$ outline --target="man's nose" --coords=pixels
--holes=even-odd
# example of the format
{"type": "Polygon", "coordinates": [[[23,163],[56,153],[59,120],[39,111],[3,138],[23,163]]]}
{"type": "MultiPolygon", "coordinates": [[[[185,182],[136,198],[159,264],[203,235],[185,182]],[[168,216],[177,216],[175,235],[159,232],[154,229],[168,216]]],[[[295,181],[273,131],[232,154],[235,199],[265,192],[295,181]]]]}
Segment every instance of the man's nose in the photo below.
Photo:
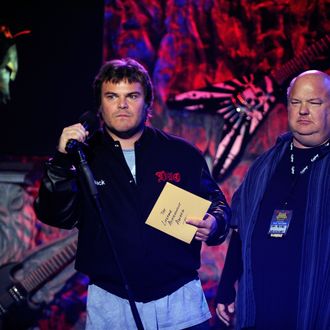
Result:
{"type": "Polygon", "coordinates": [[[307,102],[302,102],[299,109],[299,114],[303,115],[307,115],[311,112],[309,110],[309,106],[307,102]]]}
{"type": "Polygon", "coordinates": [[[128,106],[126,98],[119,98],[119,102],[118,107],[121,109],[126,109],[128,106]]]}

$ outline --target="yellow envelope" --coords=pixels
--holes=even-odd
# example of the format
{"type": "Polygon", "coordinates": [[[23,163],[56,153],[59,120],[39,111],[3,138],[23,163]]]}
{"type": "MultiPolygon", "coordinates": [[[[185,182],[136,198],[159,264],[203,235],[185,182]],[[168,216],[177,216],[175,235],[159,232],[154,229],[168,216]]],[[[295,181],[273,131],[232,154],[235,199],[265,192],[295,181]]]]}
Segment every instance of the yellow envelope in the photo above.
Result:
{"type": "Polygon", "coordinates": [[[196,227],[186,223],[186,218],[203,219],[211,203],[211,202],[174,185],[168,182],[167,182],[148,217],[145,223],[151,226],[187,243],[190,243],[195,234],[197,229],[196,227]]]}

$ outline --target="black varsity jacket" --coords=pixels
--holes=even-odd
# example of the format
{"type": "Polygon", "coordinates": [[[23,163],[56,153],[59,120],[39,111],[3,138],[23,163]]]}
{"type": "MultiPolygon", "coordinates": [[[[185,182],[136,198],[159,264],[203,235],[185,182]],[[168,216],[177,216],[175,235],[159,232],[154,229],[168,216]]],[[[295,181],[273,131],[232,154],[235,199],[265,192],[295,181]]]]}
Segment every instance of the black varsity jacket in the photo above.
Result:
{"type": "Polygon", "coordinates": [[[208,212],[217,217],[218,231],[207,241],[207,245],[216,245],[224,241],[228,232],[228,223],[230,215],[230,209],[220,189],[211,176],[204,158],[196,148],[186,141],[150,127],[146,127],[140,139],[135,143],[136,175],[136,183],[125,161],[119,142],[113,140],[104,130],[99,130],[90,138],[86,152],[88,163],[98,190],[98,194],[102,207],[102,211],[111,235],[110,241],[91,195],[87,189],[81,173],[73,167],[72,160],[68,155],[58,154],[47,162],[45,172],[35,204],[35,211],[40,220],[50,225],[63,228],[70,228],[77,226],[79,230],[79,236],[76,260],[76,269],[89,276],[91,282],[116,295],[127,298],[121,274],[113,251],[114,247],[123,272],[136,301],[146,302],[160,298],[171,293],[198,276],[197,270],[200,266],[200,256],[201,242],[194,240],[188,244],[145,224],[147,218],[166,182],[170,182],[190,192],[212,201],[208,212]]]}

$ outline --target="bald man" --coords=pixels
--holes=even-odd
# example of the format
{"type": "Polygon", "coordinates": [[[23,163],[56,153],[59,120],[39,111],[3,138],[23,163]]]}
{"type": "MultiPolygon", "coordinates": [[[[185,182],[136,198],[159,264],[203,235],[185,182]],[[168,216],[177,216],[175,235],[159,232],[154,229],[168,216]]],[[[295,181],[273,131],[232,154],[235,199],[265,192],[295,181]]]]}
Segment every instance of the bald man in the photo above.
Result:
{"type": "Polygon", "coordinates": [[[330,142],[330,76],[322,71],[310,70],[304,72],[292,80],[287,91],[289,132],[279,137],[274,147],[260,156],[250,168],[246,177],[232,199],[233,217],[230,224],[235,230],[232,235],[222,276],[219,284],[217,298],[217,315],[228,326],[235,320],[237,329],[330,329],[330,142]],[[235,283],[238,278],[238,291],[236,298],[235,283]]]}

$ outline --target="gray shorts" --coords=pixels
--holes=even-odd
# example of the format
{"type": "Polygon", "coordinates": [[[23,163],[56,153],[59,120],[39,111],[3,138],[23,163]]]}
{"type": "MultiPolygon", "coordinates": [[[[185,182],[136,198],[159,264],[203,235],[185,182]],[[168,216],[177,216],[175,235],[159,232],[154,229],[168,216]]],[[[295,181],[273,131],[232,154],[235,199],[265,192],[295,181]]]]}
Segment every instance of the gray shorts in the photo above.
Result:
{"type": "MultiPolygon", "coordinates": [[[[158,329],[175,330],[184,329],[201,323],[212,317],[208,307],[201,284],[200,280],[193,280],[171,294],[160,299],[145,303],[137,302],[136,305],[145,330],[154,330],[158,329]]],[[[88,286],[87,311],[87,319],[86,330],[117,330],[136,329],[136,325],[131,310],[128,300],[123,299],[104,290],[94,285],[88,286]]]]}

